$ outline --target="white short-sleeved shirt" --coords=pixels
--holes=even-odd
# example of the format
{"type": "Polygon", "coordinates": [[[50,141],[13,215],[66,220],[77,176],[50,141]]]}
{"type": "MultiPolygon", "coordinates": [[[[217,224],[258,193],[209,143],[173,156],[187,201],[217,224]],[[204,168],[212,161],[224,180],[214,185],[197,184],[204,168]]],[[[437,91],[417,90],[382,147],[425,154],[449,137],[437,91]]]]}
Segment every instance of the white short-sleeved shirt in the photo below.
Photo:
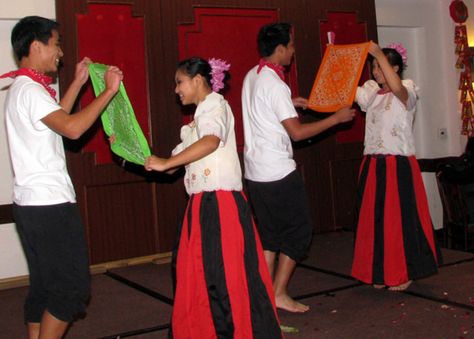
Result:
{"type": "Polygon", "coordinates": [[[379,85],[373,80],[367,81],[363,86],[358,88],[356,94],[356,100],[363,111],[367,112],[366,119],[364,150],[364,154],[386,154],[410,156],[415,154],[415,146],[413,132],[413,124],[416,107],[418,88],[411,80],[402,80],[403,86],[408,90],[408,99],[406,105],[402,102],[391,92],[381,94],[379,85]]]}
{"type": "Polygon", "coordinates": [[[222,95],[212,92],[197,106],[193,121],[189,124],[182,127],[181,132],[181,138],[182,142],[172,152],[173,155],[177,154],[203,137],[207,135],[212,135],[217,136],[220,140],[219,147],[215,151],[203,158],[185,166],[186,171],[184,181],[186,190],[189,195],[206,191],[227,190],[242,191],[242,180],[241,169],[236,146],[236,141],[234,127],[234,118],[230,107],[222,95]]]}
{"type": "Polygon", "coordinates": [[[286,119],[299,117],[292,103],[290,89],[285,82],[281,80],[275,71],[265,65],[257,75],[258,64],[247,73],[243,83],[242,94],[242,100],[244,135],[245,144],[244,151],[245,177],[250,180],[260,182],[278,181],[296,169],[296,164],[293,158],[293,151],[290,137],[281,122],[286,119]]]}
{"type": "Polygon", "coordinates": [[[5,103],[5,119],[10,153],[14,175],[13,202],[19,205],[50,205],[67,202],[75,202],[75,193],[71,180],[67,171],[62,137],[42,123],[41,119],[53,112],[61,109],[57,102],[53,99],[43,86],[26,76],[17,76],[9,89],[5,103]]]}

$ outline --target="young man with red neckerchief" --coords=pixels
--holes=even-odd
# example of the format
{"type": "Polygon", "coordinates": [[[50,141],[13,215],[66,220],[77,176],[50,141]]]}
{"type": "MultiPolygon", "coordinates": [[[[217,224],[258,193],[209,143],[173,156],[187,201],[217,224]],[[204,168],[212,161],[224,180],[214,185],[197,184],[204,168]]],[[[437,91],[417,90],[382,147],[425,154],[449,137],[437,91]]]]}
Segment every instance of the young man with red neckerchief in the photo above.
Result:
{"type": "Polygon", "coordinates": [[[62,54],[57,22],[42,17],[30,16],[20,20],[13,29],[11,37],[12,46],[19,63],[20,69],[0,76],[14,78],[5,100],[6,125],[11,160],[14,173],[13,212],[18,231],[28,264],[30,276],[30,290],[25,302],[25,319],[28,329],[28,338],[62,338],[69,324],[84,311],[90,294],[90,284],[87,249],[82,222],[76,203],[74,189],[67,171],[62,136],[76,140],[91,126],[116,93],[123,77],[118,67],[109,67],[105,75],[106,88],[91,104],[74,114],[69,114],[83,85],[88,79],[88,65],[91,61],[87,57],[77,64],[74,80],[58,104],[55,98],[55,90],[49,86],[53,79],[46,74],[55,74],[62,54]]]}
{"type": "Polygon", "coordinates": [[[262,58],[258,64],[248,72],[244,80],[242,92],[242,102],[245,144],[244,151],[245,174],[250,200],[255,214],[267,264],[272,277],[275,294],[276,307],[291,312],[305,312],[309,310],[308,306],[298,302],[290,297],[287,292],[288,283],[297,263],[306,256],[312,238],[312,227],[309,216],[309,210],[302,178],[296,170],[291,141],[297,141],[312,137],[339,123],[353,120],[354,110],[346,107],[325,119],[310,123],[301,123],[294,106],[306,108],[307,100],[303,98],[291,98],[291,92],[284,80],[283,68],[291,64],[295,49],[290,24],[284,23],[268,24],[261,28],[257,38],[259,52],[262,58]],[[278,264],[275,268],[275,257],[279,253],[278,264]]]}

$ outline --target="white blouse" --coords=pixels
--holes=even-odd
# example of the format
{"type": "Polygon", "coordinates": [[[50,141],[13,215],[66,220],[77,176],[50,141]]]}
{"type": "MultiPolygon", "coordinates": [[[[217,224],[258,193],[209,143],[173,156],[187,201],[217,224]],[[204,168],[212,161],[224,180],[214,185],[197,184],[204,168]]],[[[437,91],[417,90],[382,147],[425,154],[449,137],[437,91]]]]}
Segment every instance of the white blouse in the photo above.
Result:
{"type": "Polygon", "coordinates": [[[406,105],[402,102],[391,92],[381,94],[379,85],[373,80],[368,80],[362,87],[358,87],[356,94],[356,101],[364,112],[366,112],[366,121],[364,149],[364,154],[388,154],[410,156],[415,154],[415,148],[413,132],[413,127],[414,115],[416,110],[417,92],[419,89],[412,80],[402,80],[402,84],[408,90],[408,98],[406,105]]]}
{"type": "Polygon", "coordinates": [[[189,195],[205,191],[228,190],[241,191],[242,187],[241,169],[237,151],[234,127],[234,118],[230,107],[222,95],[212,92],[197,107],[194,116],[194,120],[181,128],[181,137],[182,143],[176,146],[172,153],[173,155],[177,154],[203,137],[207,135],[212,135],[217,136],[220,140],[219,146],[215,151],[203,158],[185,166],[186,171],[184,179],[185,188],[189,195]]]}

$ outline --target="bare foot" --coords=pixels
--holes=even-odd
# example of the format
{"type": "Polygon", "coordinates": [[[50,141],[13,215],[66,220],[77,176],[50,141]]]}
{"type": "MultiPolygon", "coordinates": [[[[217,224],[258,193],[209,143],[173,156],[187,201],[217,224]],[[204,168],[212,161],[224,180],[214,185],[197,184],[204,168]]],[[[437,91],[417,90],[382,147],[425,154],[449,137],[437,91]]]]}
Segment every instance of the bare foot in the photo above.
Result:
{"type": "Polygon", "coordinates": [[[276,307],[285,310],[289,312],[298,313],[302,313],[306,312],[310,309],[309,306],[303,304],[296,301],[290,297],[286,294],[284,294],[279,296],[275,296],[276,307]]]}
{"type": "Polygon", "coordinates": [[[413,280],[410,280],[397,286],[394,286],[387,288],[391,291],[403,291],[405,290],[411,285],[412,281],[413,280]]]}
{"type": "Polygon", "coordinates": [[[384,289],[386,286],[387,285],[381,284],[373,284],[373,287],[376,289],[384,289]]]}

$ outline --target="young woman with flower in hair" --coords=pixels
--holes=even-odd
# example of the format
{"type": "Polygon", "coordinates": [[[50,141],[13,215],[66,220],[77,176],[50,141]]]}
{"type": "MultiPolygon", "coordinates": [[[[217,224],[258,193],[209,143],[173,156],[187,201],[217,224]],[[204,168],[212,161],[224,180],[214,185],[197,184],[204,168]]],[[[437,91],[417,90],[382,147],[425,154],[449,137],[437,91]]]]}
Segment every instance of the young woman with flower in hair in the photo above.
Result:
{"type": "Polygon", "coordinates": [[[175,76],[176,86],[175,91],[183,105],[197,105],[193,121],[180,129],[182,142],[173,150],[170,158],[149,157],[145,163],[145,169],[170,172],[184,165],[186,170],[184,181],[187,192],[190,196],[181,232],[177,260],[177,282],[172,319],[173,338],[282,338],[276,312],[272,287],[259,238],[253,223],[250,209],[242,190],[241,169],[237,152],[234,128],[234,118],[230,107],[224,97],[216,92],[223,88],[225,73],[231,66],[220,60],[212,59],[208,61],[200,58],[190,58],[179,63],[175,76]]]}
{"type": "Polygon", "coordinates": [[[415,155],[413,124],[416,107],[418,89],[412,80],[401,80],[403,70],[406,63],[406,50],[399,44],[394,44],[382,49],[375,43],[371,43],[369,53],[373,56],[372,73],[374,80],[370,80],[357,90],[356,101],[366,114],[365,144],[364,155],[360,170],[358,192],[358,220],[352,270],[352,276],[377,288],[387,288],[393,291],[403,291],[416,279],[436,273],[441,257],[435,238],[420,170],[415,155]]]}

